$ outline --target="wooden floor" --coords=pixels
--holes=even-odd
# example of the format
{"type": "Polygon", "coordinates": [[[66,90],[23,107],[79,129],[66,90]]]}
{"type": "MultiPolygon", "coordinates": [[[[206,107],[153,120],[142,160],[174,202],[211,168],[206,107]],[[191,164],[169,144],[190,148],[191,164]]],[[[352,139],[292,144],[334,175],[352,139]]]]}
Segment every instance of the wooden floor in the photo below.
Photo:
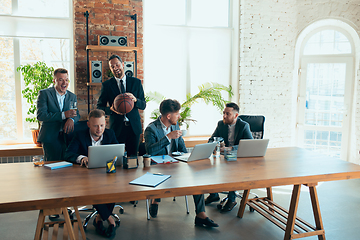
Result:
{"type": "MultiPolygon", "coordinates": [[[[121,215],[121,223],[116,235],[113,239],[169,239],[173,240],[188,239],[200,240],[225,239],[277,240],[283,238],[284,232],[264,218],[259,214],[249,212],[247,207],[243,220],[236,217],[237,209],[225,214],[218,213],[215,202],[206,208],[207,214],[221,226],[218,228],[210,229],[195,227],[194,222],[195,215],[192,197],[189,197],[190,214],[187,216],[183,197],[177,197],[174,203],[171,198],[163,199],[160,204],[158,217],[149,221],[146,220],[145,201],[140,201],[136,209],[129,203],[122,204],[125,209],[125,213],[121,215]]],[[[360,179],[320,183],[318,187],[318,193],[327,240],[347,239],[345,240],[359,239],[360,233],[360,179]]],[[[1,239],[33,239],[38,215],[38,211],[27,211],[29,212],[0,214],[0,227],[1,239]]],[[[309,222],[314,224],[309,196],[307,188],[303,188],[300,197],[298,216],[309,222]]],[[[285,186],[274,188],[274,200],[285,208],[289,206],[291,187],[285,186]]],[[[87,239],[105,239],[97,235],[91,221],[86,231],[87,239]]],[[[256,190],[257,194],[264,195],[264,191],[256,190]]],[[[86,217],[86,212],[80,213],[82,218],[86,217]]],[[[318,239],[316,237],[310,237],[306,240],[318,239]]]]}

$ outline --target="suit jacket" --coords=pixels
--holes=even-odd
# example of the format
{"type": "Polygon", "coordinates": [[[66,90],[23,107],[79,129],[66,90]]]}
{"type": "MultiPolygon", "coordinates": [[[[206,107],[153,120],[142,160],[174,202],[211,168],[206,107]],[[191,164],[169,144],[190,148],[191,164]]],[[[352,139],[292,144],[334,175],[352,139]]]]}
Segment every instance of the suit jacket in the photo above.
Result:
{"type": "MultiPolygon", "coordinates": [[[[148,125],[144,132],[145,144],[146,152],[151,155],[164,155],[169,154],[167,150],[167,147],[170,143],[166,136],[165,136],[160,120],[160,116],[159,118],[148,125]]],[[[170,140],[172,141],[172,149],[170,149],[170,153],[176,151],[183,152],[187,152],[186,147],[184,141],[182,137],[178,137],[180,138],[170,140]]],[[[170,125],[171,131],[177,130],[180,130],[178,123],[175,125],[170,125]]]]}
{"type": "MultiPolygon", "coordinates": [[[[76,132],[74,137],[73,139],[67,148],[65,154],[65,160],[71,162],[76,163],[76,158],[80,155],[88,156],[88,147],[92,145],[92,141],[90,135],[89,129],[87,129],[80,131],[76,132]]],[[[118,144],[118,142],[113,131],[110,129],[105,129],[104,133],[103,134],[103,139],[101,145],[114,144],[118,144]]]]}
{"type": "MultiPolygon", "coordinates": [[[[110,110],[110,107],[106,107],[108,103],[111,107],[116,96],[120,94],[120,91],[116,80],[114,77],[102,83],[101,93],[97,103],[97,108],[104,110],[107,115],[110,115],[109,124],[110,122],[110,128],[114,130],[116,136],[120,136],[123,125],[124,116],[116,113],[110,110]]],[[[143,88],[140,79],[135,78],[126,76],[126,92],[132,93],[137,99],[137,102],[134,103],[134,108],[128,113],[126,115],[130,122],[133,130],[136,135],[140,135],[142,131],[142,128],[138,109],[145,110],[146,104],[143,88]]]]}
{"type": "MultiPolygon", "coordinates": [[[[253,139],[250,129],[250,127],[248,123],[244,121],[239,118],[237,118],[236,124],[235,126],[234,145],[238,145],[241,138],[242,139],[253,139]]],[[[217,127],[208,142],[214,142],[213,137],[222,137],[224,140],[226,148],[227,147],[229,147],[228,134],[228,125],[223,123],[222,119],[220,122],[219,120],[217,127]]]]}
{"type": "MultiPolygon", "coordinates": [[[[56,91],[54,87],[51,88],[40,90],[37,102],[37,119],[42,122],[40,129],[38,138],[38,142],[52,142],[53,139],[58,137],[60,131],[63,127],[67,119],[62,120],[62,112],[70,110],[70,101],[77,101],[76,95],[69,91],[67,91],[64,101],[63,109],[60,108],[56,95],[56,91]]],[[[77,116],[73,118],[75,123],[80,119],[80,115],[77,109],[77,116]]]]}

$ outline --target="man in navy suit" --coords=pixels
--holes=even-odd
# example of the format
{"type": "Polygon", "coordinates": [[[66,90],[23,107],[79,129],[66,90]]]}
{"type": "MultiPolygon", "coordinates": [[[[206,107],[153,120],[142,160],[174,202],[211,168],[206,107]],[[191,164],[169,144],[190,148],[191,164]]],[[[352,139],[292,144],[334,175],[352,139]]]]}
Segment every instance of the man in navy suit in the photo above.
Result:
{"type": "MultiPolygon", "coordinates": [[[[77,131],[74,137],[67,149],[65,154],[66,160],[82,166],[88,166],[88,147],[93,146],[111,144],[117,144],[118,142],[113,131],[109,129],[105,129],[106,124],[105,117],[105,111],[98,109],[94,109],[89,114],[89,118],[87,124],[89,128],[78,132],[77,131]]],[[[94,220],[94,225],[98,234],[105,236],[110,237],[115,235],[116,224],[114,220],[111,215],[115,205],[113,202],[108,204],[102,204],[94,205],[99,214],[97,216],[94,220]],[[109,223],[109,226],[106,230],[103,223],[106,219],[109,223]]]]}
{"type": "MultiPolygon", "coordinates": [[[[181,136],[182,134],[179,128],[178,121],[180,117],[179,111],[181,107],[179,101],[168,99],[161,102],[160,109],[161,116],[156,120],[148,125],[144,133],[146,152],[151,155],[161,155],[170,154],[175,151],[187,152],[184,141],[181,136]]],[[[204,194],[193,195],[196,210],[195,225],[200,226],[215,227],[219,226],[205,214],[205,205],[204,194]]],[[[161,199],[153,199],[150,208],[150,213],[152,217],[157,217],[158,203],[161,199]]]]}
{"type": "MultiPolygon", "coordinates": [[[[235,103],[227,103],[225,108],[223,112],[223,120],[219,121],[217,127],[208,142],[213,142],[215,137],[220,137],[224,138],[225,146],[220,148],[223,152],[225,147],[231,147],[239,144],[240,139],[251,139],[253,138],[251,133],[249,124],[239,118],[239,106],[235,103]]],[[[232,210],[236,206],[237,202],[235,201],[236,195],[234,191],[229,191],[228,198],[225,204],[221,209],[221,212],[228,212],[232,210]]],[[[216,201],[220,200],[218,193],[212,193],[205,199],[205,204],[209,204],[216,201]]]]}
{"type": "Polygon", "coordinates": [[[45,159],[47,161],[63,160],[66,147],[65,142],[65,135],[73,131],[74,129],[74,123],[78,121],[80,117],[78,110],[71,109],[70,104],[77,101],[76,95],[69,91],[67,89],[69,85],[68,70],[60,68],[54,71],[54,87],[46,89],[40,90],[37,102],[37,118],[41,123],[41,127],[39,132],[38,141],[42,143],[45,159]]]}
{"type": "Polygon", "coordinates": [[[146,104],[143,88],[141,82],[141,80],[133,77],[126,76],[124,70],[124,64],[119,56],[113,54],[109,59],[109,65],[114,77],[102,83],[101,93],[97,103],[97,108],[104,110],[107,115],[110,115],[110,129],[114,130],[116,136],[119,143],[125,143],[126,150],[128,156],[137,155],[140,137],[142,130],[139,111],[137,110],[145,110],[146,104]],[[127,94],[131,98],[134,103],[134,108],[128,113],[124,115],[116,111],[113,107],[113,102],[117,95],[122,93],[127,94]],[[109,108],[107,104],[109,104],[109,108]]]}

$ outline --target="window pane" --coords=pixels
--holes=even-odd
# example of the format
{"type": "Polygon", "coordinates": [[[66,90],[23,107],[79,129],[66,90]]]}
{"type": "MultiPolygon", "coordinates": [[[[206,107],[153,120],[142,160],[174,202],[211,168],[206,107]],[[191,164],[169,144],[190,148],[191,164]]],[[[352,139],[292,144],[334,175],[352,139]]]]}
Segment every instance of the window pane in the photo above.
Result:
{"type": "Polygon", "coordinates": [[[307,130],[303,133],[305,134],[304,144],[304,148],[318,152],[328,155],[336,157],[340,157],[341,147],[341,142],[342,132],[327,131],[307,130]]]}
{"type": "Polygon", "coordinates": [[[16,112],[15,88],[14,67],[14,55],[13,38],[0,38],[0,74],[1,78],[0,85],[0,138],[3,140],[12,140],[16,139],[17,135],[16,112]]]}
{"type": "Polygon", "coordinates": [[[229,0],[191,0],[191,15],[189,25],[193,26],[214,27],[229,27],[229,0]]]}
{"type": "Polygon", "coordinates": [[[186,0],[148,0],[144,2],[144,16],[146,19],[145,24],[176,25],[185,25],[186,21],[186,0]]]}
{"type": "Polygon", "coordinates": [[[11,14],[12,12],[12,1],[10,0],[1,0],[0,9],[0,14],[11,14]]]}
{"type": "Polygon", "coordinates": [[[43,17],[64,18],[68,18],[69,16],[69,0],[30,0],[32,1],[26,0],[18,0],[18,7],[19,5],[18,13],[15,15],[24,16],[43,17]]]}
{"type": "Polygon", "coordinates": [[[317,33],[310,37],[305,46],[304,51],[304,55],[310,55],[331,54],[342,54],[351,53],[351,45],[349,41],[343,33],[333,30],[324,30],[317,33]]]}

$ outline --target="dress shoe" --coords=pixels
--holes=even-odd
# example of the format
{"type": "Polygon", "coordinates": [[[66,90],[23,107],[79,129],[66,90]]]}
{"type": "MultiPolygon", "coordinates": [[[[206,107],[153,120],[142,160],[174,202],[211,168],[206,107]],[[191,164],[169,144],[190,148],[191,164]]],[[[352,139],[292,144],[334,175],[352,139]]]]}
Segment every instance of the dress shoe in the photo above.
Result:
{"type": "Polygon", "coordinates": [[[196,216],[195,219],[195,225],[198,226],[213,227],[218,227],[220,226],[208,217],[204,219],[202,219],[196,216]]]}
{"type": "Polygon", "coordinates": [[[52,220],[58,219],[60,216],[57,214],[53,214],[55,215],[49,215],[49,219],[52,220]]]}
{"type": "Polygon", "coordinates": [[[149,211],[151,216],[151,217],[155,218],[157,217],[158,209],[158,204],[151,204],[150,207],[149,211]]]}
{"type": "Polygon", "coordinates": [[[218,195],[216,196],[209,195],[205,200],[205,205],[207,205],[213,202],[219,201],[220,199],[220,197],[218,195]]]}
{"type": "Polygon", "coordinates": [[[103,236],[106,236],[106,232],[107,232],[106,228],[103,226],[103,222],[101,221],[96,222],[96,218],[95,217],[93,224],[95,227],[97,233],[103,236]]]}
{"type": "Polygon", "coordinates": [[[109,238],[115,236],[116,232],[116,226],[112,224],[110,224],[107,229],[106,232],[106,236],[109,238]]]}
{"type": "Polygon", "coordinates": [[[228,212],[232,210],[237,204],[237,202],[235,201],[233,202],[228,200],[225,205],[224,205],[220,211],[223,212],[228,212]]]}

